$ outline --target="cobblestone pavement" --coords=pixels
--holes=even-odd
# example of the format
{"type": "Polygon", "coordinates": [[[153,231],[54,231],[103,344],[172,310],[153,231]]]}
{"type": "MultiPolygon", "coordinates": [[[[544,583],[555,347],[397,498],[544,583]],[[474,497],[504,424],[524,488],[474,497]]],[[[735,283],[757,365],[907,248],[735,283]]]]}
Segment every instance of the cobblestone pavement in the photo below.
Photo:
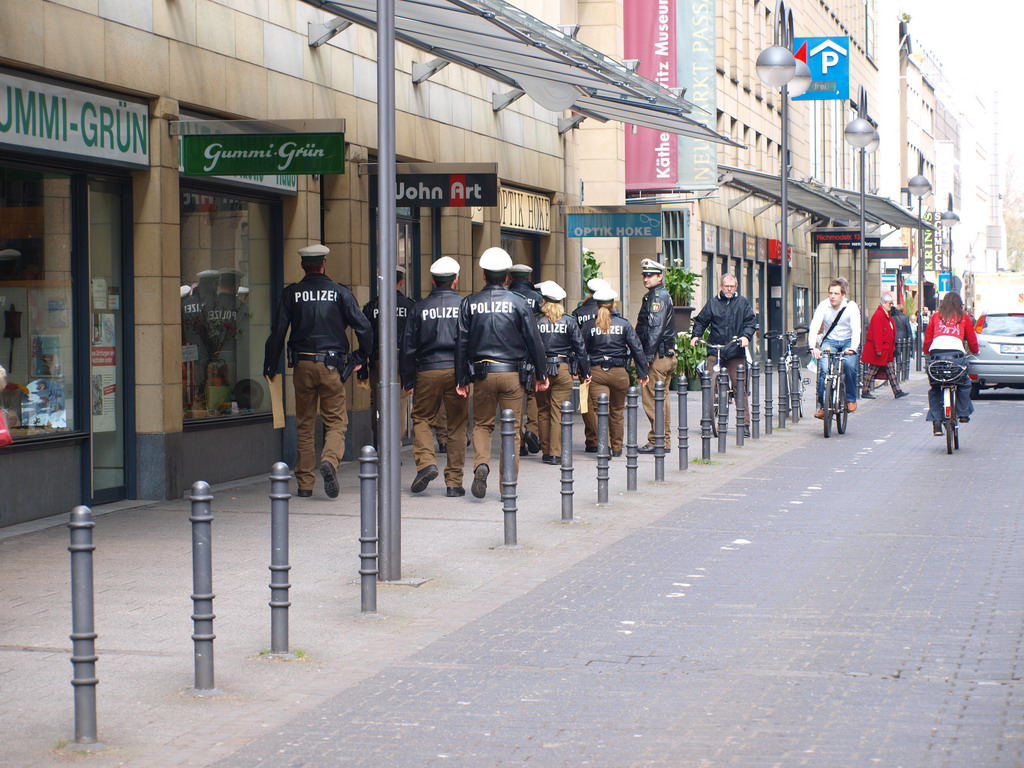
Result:
{"type": "Polygon", "coordinates": [[[1021,687],[1024,574],[1019,499],[1007,483],[1006,466],[1021,465],[1024,409],[1019,401],[981,403],[958,456],[946,456],[917,413],[892,422],[881,407],[850,422],[849,434],[794,451],[697,498],[499,609],[440,640],[217,764],[221,766],[663,766],[1018,766],[1024,764],[1021,687]],[[990,438],[1002,431],[1006,461],[992,461],[990,438]]]}
{"type": "Polygon", "coordinates": [[[1024,401],[998,396],[979,401],[958,455],[948,456],[923,422],[924,388],[918,381],[910,399],[868,402],[850,421],[849,434],[824,440],[816,419],[778,433],[679,474],[670,455],[666,485],[653,485],[650,457],[643,457],[640,493],[626,495],[621,463],[613,464],[612,504],[594,506],[593,462],[582,454],[577,464],[577,525],[558,525],[557,469],[524,459],[520,485],[520,550],[500,550],[501,513],[495,492],[483,502],[439,503],[443,488],[403,499],[403,576],[430,577],[420,589],[380,585],[381,621],[357,616],[355,472],[343,471],[342,503],[292,499],[292,647],[306,650],[305,661],[281,662],[258,657],[268,643],[266,483],[218,489],[214,527],[218,698],[192,698],[187,504],[171,502],[101,516],[97,525],[97,629],[100,634],[100,737],[110,748],[83,756],[56,747],[71,734],[65,529],[56,528],[0,538],[0,732],[5,740],[0,765],[23,768],[71,764],[94,766],[563,766],[984,766],[1024,764],[1019,687],[1024,587],[1012,470],[1024,454],[1024,401]]]}

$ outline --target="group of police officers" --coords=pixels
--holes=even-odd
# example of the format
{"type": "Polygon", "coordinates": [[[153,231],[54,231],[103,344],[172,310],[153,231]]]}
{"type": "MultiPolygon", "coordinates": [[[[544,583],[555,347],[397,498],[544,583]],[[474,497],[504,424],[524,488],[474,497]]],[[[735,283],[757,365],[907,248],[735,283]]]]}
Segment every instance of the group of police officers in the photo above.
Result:
{"type": "MultiPolygon", "coordinates": [[[[628,365],[634,362],[651,430],[641,452],[654,452],[654,387],[658,380],[667,384],[676,371],[674,313],[671,299],[663,284],[665,267],[649,258],[640,263],[646,289],[635,328],[613,308],[617,293],[598,277],[587,282],[589,297],[570,315],[562,307],[567,292],[553,280],[531,285],[529,265],[514,265],[507,251],[489,247],[478,260],[485,287],[464,298],[457,293],[460,263],[444,256],[431,264],[431,292],[416,303],[401,294],[405,274],[397,275],[398,363],[402,392],[413,397],[413,451],[417,472],[410,491],[420,493],[439,475],[434,427],[443,426],[446,494],[450,497],[464,496],[463,475],[472,398],[472,495],[484,499],[490,470],[492,436],[498,411],[511,410],[516,418],[515,469],[521,454],[541,452],[543,463],[560,464],[562,449],[560,437],[560,409],[577,377],[586,392],[585,451],[597,452],[596,406],[599,395],[607,392],[610,404],[610,447],[613,456],[621,455],[625,396],[630,383],[628,365]]],[[[375,338],[379,311],[375,300],[361,310],[350,290],[326,276],[327,247],[315,244],[299,251],[306,277],[284,289],[265,349],[264,375],[277,376],[287,334],[287,361],[293,372],[296,406],[298,462],[295,472],[299,496],[312,496],[316,467],[313,428],[318,409],[326,431],[319,467],[327,497],[338,496],[338,465],[343,456],[347,417],[344,381],[354,372],[368,370],[374,384],[375,338]],[[353,329],[359,347],[351,352],[346,335],[346,329],[353,329]]],[[[670,407],[665,399],[665,426],[668,434],[670,407]]]]}

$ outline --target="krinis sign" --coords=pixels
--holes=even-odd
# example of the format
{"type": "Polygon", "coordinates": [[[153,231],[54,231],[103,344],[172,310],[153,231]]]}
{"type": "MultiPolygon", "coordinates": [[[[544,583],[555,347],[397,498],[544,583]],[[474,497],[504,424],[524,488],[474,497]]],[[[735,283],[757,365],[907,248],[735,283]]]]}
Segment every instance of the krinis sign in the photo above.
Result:
{"type": "Polygon", "coordinates": [[[293,134],[248,134],[190,135],[182,137],[182,165],[185,174],[193,176],[215,176],[301,174],[332,174],[345,173],[345,142],[343,133],[297,133],[293,134]]]}

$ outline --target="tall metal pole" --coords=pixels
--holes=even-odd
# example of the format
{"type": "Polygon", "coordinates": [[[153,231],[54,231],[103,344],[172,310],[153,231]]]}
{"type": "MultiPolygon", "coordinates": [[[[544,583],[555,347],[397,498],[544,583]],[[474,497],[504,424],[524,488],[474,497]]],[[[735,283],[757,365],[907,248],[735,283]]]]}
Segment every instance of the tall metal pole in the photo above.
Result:
{"type": "Polygon", "coordinates": [[[378,291],[380,315],[379,330],[379,385],[380,421],[378,428],[380,471],[378,510],[380,533],[380,577],[384,582],[401,580],[400,442],[398,410],[400,402],[396,372],[397,329],[395,281],[397,266],[395,82],[395,0],[377,0],[378,160],[378,291]]]}
{"type": "Polygon", "coordinates": [[[924,302],[924,263],[923,240],[923,194],[918,200],[918,278],[917,323],[916,356],[915,371],[922,372],[923,341],[924,331],[922,325],[923,315],[922,311],[924,302]]]}
{"type": "MultiPolygon", "coordinates": [[[[780,309],[780,331],[784,332],[788,327],[786,320],[787,299],[788,261],[788,172],[789,137],[788,132],[789,112],[788,85],[783,85],[781,89],[781,150],[782,158],[780,204],[782,213],[781,232],[780,242],[781,246],[780,271],[781,294],[780,309]]],[[[792,46],[792,39],[787,44],[792,46]]]]}
{"type": "Polygon", "coordinates": [[[860,259],[861,275],[859,296],[862,315],[862,323],[861,348],[863,349],[864,340],[866,336],[868,318],[867,311],[867,272],[868,264],[866,250],[866,186],[865,182],[866,162],[866,148],[859,148],[860,196],[860,259]]]}

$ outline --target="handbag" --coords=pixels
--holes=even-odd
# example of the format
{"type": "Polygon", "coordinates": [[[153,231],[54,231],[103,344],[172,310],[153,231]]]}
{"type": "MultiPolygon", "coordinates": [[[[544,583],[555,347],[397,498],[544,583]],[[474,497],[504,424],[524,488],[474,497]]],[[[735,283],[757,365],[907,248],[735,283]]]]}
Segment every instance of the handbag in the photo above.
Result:
{"type": "Polygon", "coordinates": [[[13,439],[10,433],[4,411],[0,408],[0,448],[8,446],[13,443],[13,439]]]}

